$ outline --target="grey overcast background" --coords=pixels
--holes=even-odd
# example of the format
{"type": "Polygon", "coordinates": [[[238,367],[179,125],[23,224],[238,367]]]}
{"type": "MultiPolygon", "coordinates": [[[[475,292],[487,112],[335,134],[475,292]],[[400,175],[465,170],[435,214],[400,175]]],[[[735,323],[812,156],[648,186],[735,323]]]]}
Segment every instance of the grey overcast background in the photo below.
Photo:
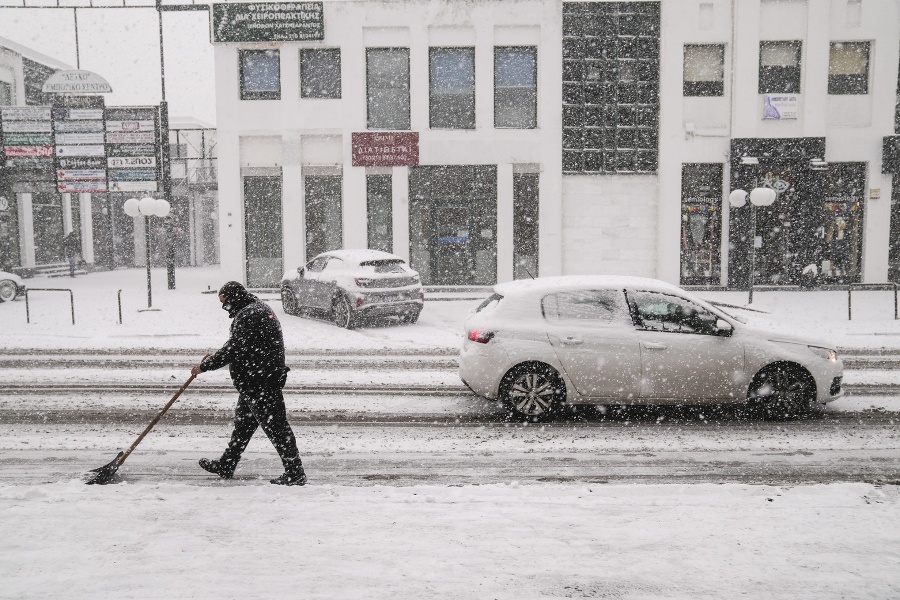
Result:
{"type": "MultiPolygon", "coordinates": [[[[122,9],[78,9],[78,36],[82,69],[94,71],[108,80],[114,92],[106,95],[107,106],[158,104],[161,98],[159,54],[159,28],[156,10],[148,8],[122,9]]],[[[166,93],[171,117],[194,117],[214,125],[215,115],[213,48],[209,41],[208,12],[170,12],[163,15],[166,68],[166,93]]],[[[0,8],[0,36],[75,67],[76,51],[73,9],[36,9],[0,8]]]]}

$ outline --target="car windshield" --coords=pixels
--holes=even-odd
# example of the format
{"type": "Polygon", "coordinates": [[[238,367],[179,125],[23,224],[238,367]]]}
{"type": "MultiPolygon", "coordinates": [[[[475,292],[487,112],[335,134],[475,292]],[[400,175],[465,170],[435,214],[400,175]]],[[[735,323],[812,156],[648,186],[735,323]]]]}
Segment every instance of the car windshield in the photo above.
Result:
{"type": "Polygon", "coordinates": [[[399,259],[391,259],[387,260],[369,261],[360,263],[361,270],[365,272],[378,274],[393,273],[405,273],[404,262],[399,259]]]}

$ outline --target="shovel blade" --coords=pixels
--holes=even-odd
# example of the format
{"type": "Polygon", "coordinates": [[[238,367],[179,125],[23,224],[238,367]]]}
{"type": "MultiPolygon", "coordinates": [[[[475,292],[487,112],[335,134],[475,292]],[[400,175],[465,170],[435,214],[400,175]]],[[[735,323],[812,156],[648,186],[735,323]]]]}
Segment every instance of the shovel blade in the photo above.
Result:
{"type": "Polygon", "coordinates": [[[85,483],[89,485],[96,484],[104,485],[110,482],[114,476],[120,464],[119,460],[123,456],[124,452],[119,452],[119,454],[109,463],[99,468],[91,470],[87,476],[85,483]],[[94,473],[94,475],[90,475],[90,473],[94,473]]]}

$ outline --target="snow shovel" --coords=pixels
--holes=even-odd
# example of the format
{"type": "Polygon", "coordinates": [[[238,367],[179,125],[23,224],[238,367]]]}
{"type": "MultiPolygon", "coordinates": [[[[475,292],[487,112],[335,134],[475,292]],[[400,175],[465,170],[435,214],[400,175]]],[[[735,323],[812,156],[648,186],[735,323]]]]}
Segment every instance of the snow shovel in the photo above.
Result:
{"type": "Polygon", "coordinates": [[[134,442],[127,450],[121,451],[118,454],[111,462],[99,468],[91,470],[89,473],[95,473],[95,475],[88,475],[87,484],[104,484],[109,483],[121,465],[156,424],[196,377],[192,374],[160,412],[149,424],[134,442]]]}

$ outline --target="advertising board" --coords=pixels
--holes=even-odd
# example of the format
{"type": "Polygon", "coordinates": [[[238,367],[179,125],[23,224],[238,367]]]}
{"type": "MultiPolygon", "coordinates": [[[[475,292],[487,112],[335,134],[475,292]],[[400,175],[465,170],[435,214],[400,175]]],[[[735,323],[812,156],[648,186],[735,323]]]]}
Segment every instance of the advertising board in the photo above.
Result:
{"type": "Polygon", "coordinates": [[[213,4],[212,27],[212,42],[258,42],[281,41],[307,41],[324,39],[324,18],[322,2],[259,2],[247,3],[213,4]]]}
{"type": "Polygon", "coordinates": [[[109,181],[109,192],[115,192],[153,191],[152,192],[157,191],[157,181],[109,181]]]}

